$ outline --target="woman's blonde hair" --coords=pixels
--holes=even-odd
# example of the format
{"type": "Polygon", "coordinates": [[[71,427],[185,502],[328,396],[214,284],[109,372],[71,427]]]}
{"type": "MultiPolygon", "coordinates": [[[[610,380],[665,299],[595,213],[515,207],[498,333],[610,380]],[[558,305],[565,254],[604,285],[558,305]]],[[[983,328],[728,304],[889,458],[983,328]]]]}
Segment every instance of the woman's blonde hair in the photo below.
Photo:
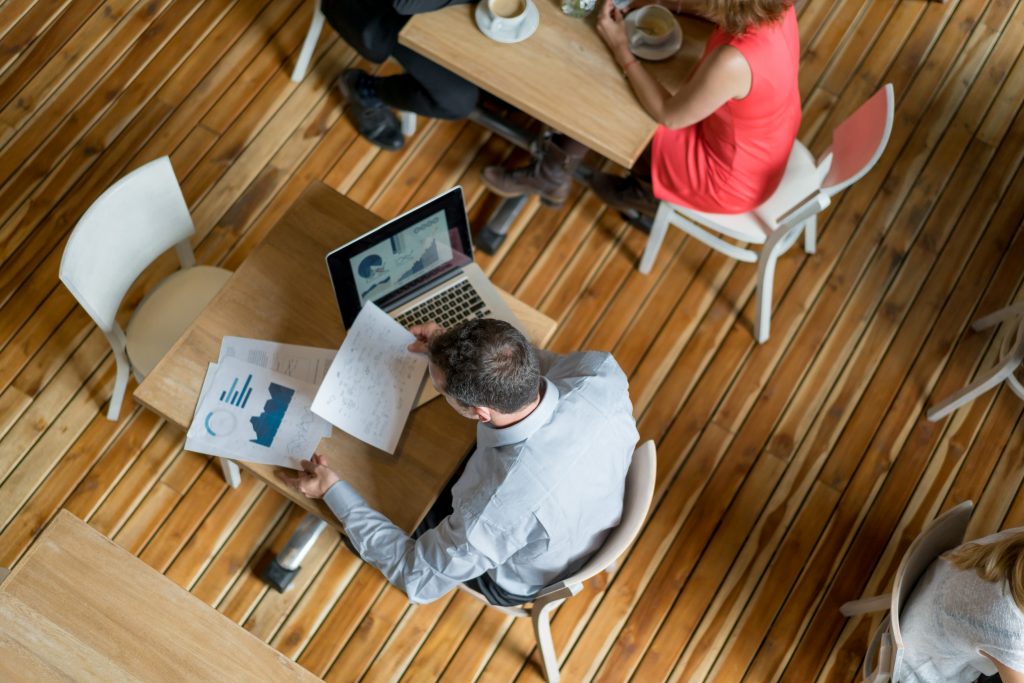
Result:
{"type": "Polygon", "coordinates": [[[1018,608],[1024,612],[1024,528],[995,542],[982,544],[968,543],[950,552],[948,558],[954,565],[963,570],[974,570],[982,579],[993,582],[1006,581],[1010,593],[1018,608]]]}
{"type": "Polygon", "coordinates": [[[751,27],[778,20],[788,7],[793,4],[793,0],[704,0],[704,7],[701,13],[705,18],[716,24],[729,34],[736,35],[742,35],[751,27]]]}

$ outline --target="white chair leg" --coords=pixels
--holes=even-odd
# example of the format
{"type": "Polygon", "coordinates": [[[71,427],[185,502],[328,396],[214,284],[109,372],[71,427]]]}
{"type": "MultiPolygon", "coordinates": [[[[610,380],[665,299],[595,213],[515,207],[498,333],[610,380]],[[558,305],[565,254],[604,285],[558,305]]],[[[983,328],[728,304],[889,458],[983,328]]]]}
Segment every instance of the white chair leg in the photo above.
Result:
{"type": "Polygon", "coordinates": [[[240,477],[240,471],[237,464],[228,458],[217,457],[225,480],[231,488],[238,488],[241,482],[240,477]]]}
{"type": "Polygon", "coordinates": [[[764,344],[768,339],[770,334],[770,325],[774,272],[778,255],[773,247],[768,247],[763,251],[758,265],[757,296],[755,315],[755,333],[758,343],[764,344]]]}
{"type": "Polygon", "coordinates": [[[309,28],[291,75],[291,81],[296,82],[300,82],[305,76],[317,42],[321,33],[325,18],[321,10],[320,0],[316,0],[312,17],[309,28]]]}
{"type": "Polygon", "coordinates": [[[1022,301],[996,311],[979,319],[972,324],[972,328],[977,331],[983,330],[994,326],[1008,319],[1019,316],[1024,316],[1024,301],[1022,301]]]}
{"type": "Polygon", "coordinates": [[[124,396],[126,392],[130,371],[130,365],[125,355],[114,349],[114,353],[116,365],[116,374],[114,386],[106,416],[108,420],[116,422],[119,419],[124,396]]]}
{"type": "Polygon", "coordinates": [[[804,234],[804,249],[807,254],[814,254],[816,251],[816,239],[817,219],[816,215],[809,218],[804,224],[803,230],[804,234]]]}
{"type": "Polygon", "coordinates": [[[1019,365],[1019,361],[1015,357],[1003,361],[981,375],[980,378],[933,406],[927,413],[927,419],[934,422],[939,420],[963,405],[971,401],[981,394],[990,390],[1010,376],[1019,365]]]}
{"type": "Polygon", "coordinates": [[[869,613],[887,610],[891,604],[891,593],[854,601],[850,601],[845,603],[840,607],[840,611],[843,616],[849,617],[861,614],[869,613]]]}
{"type": "Polygon", "coordinates": [[[1024,401],[1024,384],[1017,380],[1012,371],[1011,374],[1007,377],[1007,381],[1012,391],[1020,398],[1024,401]]]}
{"type": "Polygon", "coordinates": [[[537,602],[531,611],[531,615],[538,646],[540,650],[545,674],[548,683],[558,683],[560,676],[557,658],[550,631],[549,612],[563,601],[558,600],[550,602],[537,602]]]}
{"type": "Polygon", "coordinates": [[[670,205],[665,202],[661,202],[651,229],[639,266],[639,271],[643,274],[648,274],[651,270],[667,232],[671,210],[670,205]]]}
{"type": "Polygon", "coordinates": [[[402,134],[407,137],[414,135],[417,127],[417,116],[414,112],[404,111],[400,111],[399,115],[402,134]]]}

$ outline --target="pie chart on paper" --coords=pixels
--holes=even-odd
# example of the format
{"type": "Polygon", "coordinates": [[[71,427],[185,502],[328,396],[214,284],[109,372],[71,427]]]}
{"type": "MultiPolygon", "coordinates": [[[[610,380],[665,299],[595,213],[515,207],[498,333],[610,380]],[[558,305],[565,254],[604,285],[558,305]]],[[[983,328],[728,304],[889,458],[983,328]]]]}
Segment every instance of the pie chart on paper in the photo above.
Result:
{"type": "Polygon", "coordinates": [[[224,410],[217,410],[209,412],[204,420],[204,426],[208,434],[212,436],[219,437],[226,436],[234,432],[237,422],[236,416],[231,412],[224,410]]]}

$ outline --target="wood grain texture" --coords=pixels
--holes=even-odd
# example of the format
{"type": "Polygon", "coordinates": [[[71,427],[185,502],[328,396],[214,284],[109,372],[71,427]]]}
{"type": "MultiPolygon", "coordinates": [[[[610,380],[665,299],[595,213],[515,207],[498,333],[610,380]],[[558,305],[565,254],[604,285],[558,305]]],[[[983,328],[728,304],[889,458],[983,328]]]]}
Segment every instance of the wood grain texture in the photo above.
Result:
{"type": "MultiPolygon", "coordinates": [[[[977,501],[968,537],[1024,523],[1024,403],[1005,389],[986,394],[938,424],[925,421],[926,408],[994,362],[999,333],[970,331],[969,322],[1024,295],[1024,2],[1017,0],[916,1],[810,0],[797,4],[802,47],[803,141],[818,155],[831,143],[831,130],[885,82],[894,83],[898,106],[890,143],[874,171],[838,196],[821,219],[817,254],[788,253],[777,264],[772,339],[759,347],[750,336],[755,271],[672,231],[647,277],[634,269],[645,240],[577,183],[558,210],[530,200],[498,253],[477,260],[498,286],[557,321],[550,348],[611,350],[628,376],[641,435],[658,443],[656,504],[641,536],[613,575],[594,582],[557,610],[551,626],[565,681],[855,681],[874,619],[842,619],[840,602],[887,590],[903,550],[927,521],[965,498],[977,501]]],[[[0,8],[0,565],[24,565],[32,541],[65,508],[315,675],[339,681],[542,681],[531,626],[456,594],[430,606],[414,606],[327,530],[307,557],[291,592],[277,595],[258,576],[305,512],[255,476],[231,492],[207,457],[184,451],[182,428],[131,402],[113,424],[103,417],[114,373],[106,342],[56,278],[63,240],[95,197],[129,169],[169,153],[196,222],[198,260],[244,272],[312,180],[354,199],[372,216],[393,217],[453,185],[462,184],[472,225],[478,229],[498,204],[478,176],[488,164],[525,162],[524,153],[470,122],[424,120],[400,153],[383,152],[357,135],[333,81],[351,65],[386,76],[401,72],[398,64],[371,65],[326,28],[303,83],[287,78],[308,25],[310,0],[171,2],[165,0],[5,1],[0,8]]],[[[617,89],[615,105],[575,106],[588,93],[572,87],[571,111],[614,115],[633,101],[606,51],[589,24],[555,15],[544,26],[569,21],[554,64],[591,70],[617,89]]],[[[45,678],[61,672],[20,648],[43,639],[66,654],[65,664],[85,671],[96,648],[53,629],[19,633],[1,628],[7,666],[45,678]]],[[[335,345],[342,333],[327,289],[310,318],[335,345]]],[[[175,264],[168,257],[146,272],[127,297],[125,312],[175,264]]],[[[33,607],[1,592],[0,620],[23,620],[33,607]]],[[[518,46],[500,46],[503,58],[540,43],[541,33],[518,46]]],[[[555,0],[535,0],[542,11],[558,9],[555,0]]],[[[485,40],[470,21],[466,40],[485,40]]]]}
{"type": "Polygon", "coordinates": [[[69,513],[62,511],[36,540],[24,559],[0,585],[2,621],[10,627],[2,630],[17,656],[13,661],[5,655],[6,680],[31,681],[62,678],[61,673],[110,680],[317,680],[312,675],[209,607],[69,513]]]}
{"type": "MultiPolygon", "coordinates": [[[[564,16],[557,0],[533,0],[541,16],[536,32],[522,43],[500,44],[484,35],[474,20],[475,4],[454,5],[443,10],[414,17],[401,31],[400,42],[506,101],[559,132],[564,133],[621,166],[631,167],[652,137],[657,124],[633,96],[628,81],[593,25],[593,16],[586,20],[564,16]]],[[[678,20],[684,35],[683,47],[672,59],[643,64],[671,92],[684,82],[703,51],[711,25],[682,15],[678,20]]]]}

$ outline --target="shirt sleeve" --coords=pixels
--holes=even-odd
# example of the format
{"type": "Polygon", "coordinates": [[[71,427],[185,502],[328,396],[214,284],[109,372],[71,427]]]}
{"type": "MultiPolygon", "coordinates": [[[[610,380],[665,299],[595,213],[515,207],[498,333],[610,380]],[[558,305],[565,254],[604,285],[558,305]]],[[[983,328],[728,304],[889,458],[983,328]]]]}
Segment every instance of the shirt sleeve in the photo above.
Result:
{"type": "Polygon", "coordinates": [[[505,539],[499,530],[479,530],[482,520],[476,520],[473,530],[467,531],[465,521],[457,514],[450,515],[437,526],[414,540],[386,517],[368,505],[349,484],[340,480],[325,493],[323,500],[343,525],[347,536],[363,559],[380,570],[389,582],[404,592],[412,603],[427,603],[439,598],[460,583],[476,577],[497,566],[516,550],[504,541],[484,551],[470,540],[470,534],[505,539]]]}

